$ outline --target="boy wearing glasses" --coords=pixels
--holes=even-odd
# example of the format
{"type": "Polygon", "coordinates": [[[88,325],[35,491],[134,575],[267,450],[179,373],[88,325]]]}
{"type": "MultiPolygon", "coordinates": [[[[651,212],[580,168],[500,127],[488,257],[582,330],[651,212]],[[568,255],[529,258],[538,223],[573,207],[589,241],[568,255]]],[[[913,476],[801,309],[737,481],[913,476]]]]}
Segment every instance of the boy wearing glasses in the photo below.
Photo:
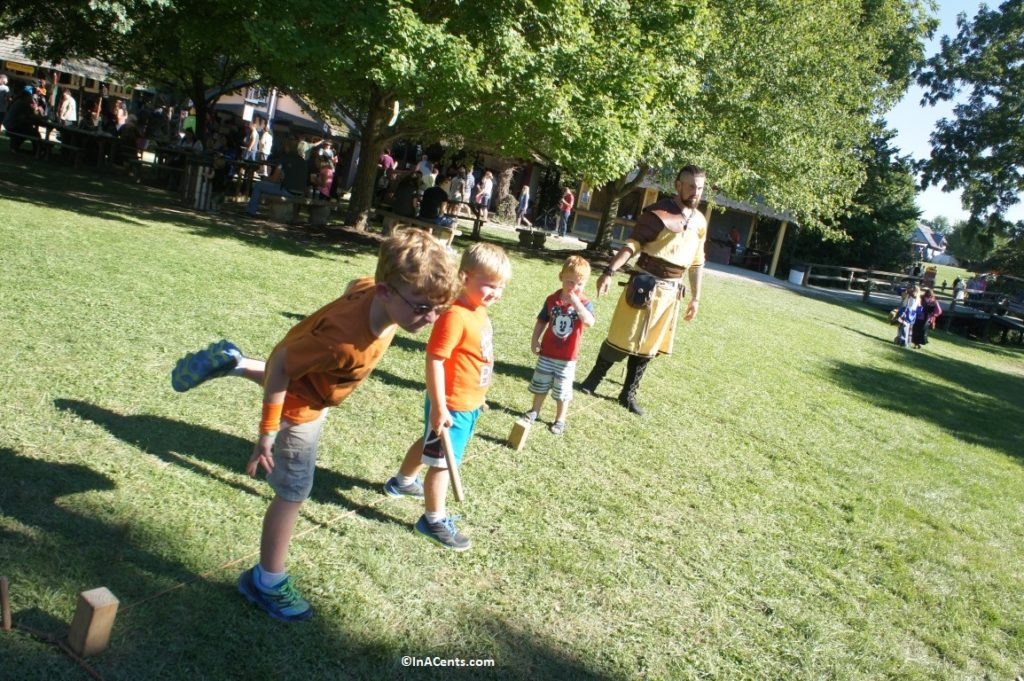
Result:
{"type": "Polygon", "coordinates": [[[425,422],[424,433],[408,450],[397,474],[385,483],[385,492],[391,496],[425,497],[425,512],[415,524],[415,530],[448,549],[463,551],[470,547],[470,540],[456,529],[454,517],[446,516],[445,505],[449,476],[439,433],[448,430],[455,460],[459,466],[484,403],[494,367],[493,333],[486,310],[500,299],[511,274],[511,265],[505,252],[499,246],[476,242],[464,252],[460,265],[461,293],[450,309],[443,313],[434,326],[427,345],[425,422]],[[429,468],[421,484],[416,476],[425,465],[429,468]]]}
{"type": "Polygon", "coordinates": [[[264,402],[258,438],[245,470],[253,477],[262,466],[275,495],[264,517],[259,562],[239,577],[238,591],[275,619],[287,621],[309,620],[314,612],[309,603],[298,594],[285,569],[285,558],[299,510],[312,489],[319,437],[328,409],[338,405],[367,378],[388,348],[398,327],[414,333],[435,322],[459,289],[445,249],[424,231],[411,229],[385,240],[381,247],[375,277],[353,280],[343,295],[292,328],[277,345],[266,362],[243,356],[236,346],[224,340],[182,358],[172,372],[172,387],[182,393],[212,378],[229,375],[243,376],[263,386],[264,402]]]}

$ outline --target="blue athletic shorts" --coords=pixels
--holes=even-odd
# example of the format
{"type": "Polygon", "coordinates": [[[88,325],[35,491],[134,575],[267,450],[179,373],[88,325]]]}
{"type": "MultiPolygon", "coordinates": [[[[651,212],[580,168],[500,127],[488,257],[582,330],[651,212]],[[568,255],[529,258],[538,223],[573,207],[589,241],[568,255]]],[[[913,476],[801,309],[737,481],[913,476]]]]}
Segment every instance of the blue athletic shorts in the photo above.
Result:
{"type": "MultiPolygon", "coordinates": [[[[481,412],[480,408],[469,411],[450,411],[453,424],[448,430],[457,466],[461,466],[464,451],[473,433],[476,422],[481,412]]],[[[439,437],[430,427],[429,423],[430,403],[429,397],[425,397],[424,424],[424,447],[421,460],[423,464],[437,468],[447,469],[447,465],[444,454],[443,446],[439,437]]]]}

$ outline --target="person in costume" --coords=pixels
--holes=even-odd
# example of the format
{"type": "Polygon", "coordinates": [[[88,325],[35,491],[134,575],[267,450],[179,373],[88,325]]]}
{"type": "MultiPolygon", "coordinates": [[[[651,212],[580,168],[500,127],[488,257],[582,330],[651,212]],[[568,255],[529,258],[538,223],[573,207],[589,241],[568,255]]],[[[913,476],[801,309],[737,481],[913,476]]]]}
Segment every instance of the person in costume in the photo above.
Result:
{"type": "Polygon", "coordinates": [[[580,385],[580,392],[592,395],[610,368],[625,357],[627,361],[626,379],[618,399],[619,403],[634,414],[643,415],[637,400],[638,387],[650,361],[654,356],[671,354],[681,305],[686,295],[685,276],[690,285],[690,301],[683,316],[684,320],[691,322],[697,315],[701,292],[707,222],[697,208],[704,188],[706,172],[698,166],[686,165],[677,175],[675,182],[677,196],[656,202],[644,210],[625,245],[618,251],[597,281],[597,297],[606,294],[615,275],[635,254],[640,253],[635,269],[615,308],[608,333],[592,370],[580,385]]]}

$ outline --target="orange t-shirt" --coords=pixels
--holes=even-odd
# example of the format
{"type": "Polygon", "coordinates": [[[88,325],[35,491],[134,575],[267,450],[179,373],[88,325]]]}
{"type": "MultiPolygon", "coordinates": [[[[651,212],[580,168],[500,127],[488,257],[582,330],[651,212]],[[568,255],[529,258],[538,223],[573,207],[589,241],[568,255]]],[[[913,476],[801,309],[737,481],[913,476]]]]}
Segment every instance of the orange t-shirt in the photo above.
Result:
{"type": "Polygon", "coordinates": [[[469,308],[461,301],[457,301],[435,322],[426,350],[444,359],[446,405],[450,411],[472,411],[483,405],[493,372],[494,360],[492,327],[485,307],[469,308]]]}
{"type": "Polygon", "coordinates": [[[393,340],[395,329],[380,337],[373,336],[370,327],[370,310],[374,295],[375,282],[372,277],[353,281],[340,298],[326,305],[292,328],[273,350],[287,349],[284,370],[289,379],[282,417],[292,423],[306,423],[316,419],[323,408],[340,404],[372,371],[393,340]]]}

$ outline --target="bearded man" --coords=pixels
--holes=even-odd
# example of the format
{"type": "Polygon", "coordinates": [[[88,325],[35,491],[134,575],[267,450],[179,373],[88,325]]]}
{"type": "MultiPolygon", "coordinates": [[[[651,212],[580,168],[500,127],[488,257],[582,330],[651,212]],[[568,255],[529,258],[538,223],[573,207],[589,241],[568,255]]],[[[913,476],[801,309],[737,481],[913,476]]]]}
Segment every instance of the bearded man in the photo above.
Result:
{"type": "Polygon", "coordinates": [[[680,170],[675,181],[676,196],[656,202],[643,211],[624,246],[618,251],[597,281],[597,297],[607,294],[613,276],[637,253],[641,254],[614,311],[607,338],[603,343],[594,366],[580,386],[581,393],[593,394],[609,369],[624,357],[628,360],[626,378],[618,402],[634,414],[642,415],[643,411],[637,403],[637,391],[650,360],[655,356],[671,354],[680,307],[686,293],[683,277],[687,276],[690,288],[690,301],[683,318],[688,322],[696,317],[700,300],[707,222],[697,208],[704,188],[705,172],[699,166],[689,165],[680,170]]]}

